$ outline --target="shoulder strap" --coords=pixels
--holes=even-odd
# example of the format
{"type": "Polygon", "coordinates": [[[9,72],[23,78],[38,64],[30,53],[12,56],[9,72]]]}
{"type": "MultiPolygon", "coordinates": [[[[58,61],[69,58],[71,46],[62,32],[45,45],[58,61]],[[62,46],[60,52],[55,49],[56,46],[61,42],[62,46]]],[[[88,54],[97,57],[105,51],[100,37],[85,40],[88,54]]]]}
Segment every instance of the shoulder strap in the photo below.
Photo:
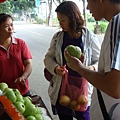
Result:
{"type": "Polygon", "coordinates": [[[106,109],[105,105],[101,92],[100,93],[99,89],[97,89],[97,92],[99,104],[104,118],[104,120],[111,120],[109,115],[106,109]]]}

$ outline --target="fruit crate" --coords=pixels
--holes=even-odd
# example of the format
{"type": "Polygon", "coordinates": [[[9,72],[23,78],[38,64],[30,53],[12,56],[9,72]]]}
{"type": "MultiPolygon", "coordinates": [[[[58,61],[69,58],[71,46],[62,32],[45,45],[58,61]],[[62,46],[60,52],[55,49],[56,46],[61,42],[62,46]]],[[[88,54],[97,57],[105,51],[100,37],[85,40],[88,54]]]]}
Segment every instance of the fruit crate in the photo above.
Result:
{"type": "Polygon", "coordinates": [[[0,120],[12,120],[8,113],[6,112],[2,103],[0,101],[0,120]]]}
{"type": "Polygon", "coordinates": [[[20,114],[20,113],[12,103],[6,96],[2,95],[1,97],[0,95],[0,120],[26,120],[23,115],[20,114]]]}
{"type": "MultiPolygon", "coordinates": [[[[12,103],[6,96],[2,95],[1,97],[0,95],[0,120],[26,120],[26,118],[22,115],[20,113],[12,103]]],[[[48,110],[43,101],[41,97],[37,95],[34,95],[29,97],[33,98],[32,99],[32,103],[39,107],[42,107],[46,109],[47,114],[51,119],[52,120],[53,120],[48,110]]]]}

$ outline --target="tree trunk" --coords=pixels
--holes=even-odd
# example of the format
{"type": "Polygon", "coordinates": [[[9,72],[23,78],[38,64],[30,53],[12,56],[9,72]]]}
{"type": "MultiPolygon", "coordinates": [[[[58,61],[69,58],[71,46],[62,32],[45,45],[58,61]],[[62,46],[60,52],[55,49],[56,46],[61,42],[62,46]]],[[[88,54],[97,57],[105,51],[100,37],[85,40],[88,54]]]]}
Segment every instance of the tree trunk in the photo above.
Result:
{"type": "Polygon", "coordinates": [[[85,6],[86,8],[85,4],[85,0],[81,0],[83,1],[83,13],[84,19],[85,23],[84,21],[85,26],[87,26],[86,14],[86,10],[85,6]]]}
{"type": "Polygon", "coordinates": [[[49,10],[47,22],[47,25],[50,26],[51,17],[52,9],[52,0],[48,0],[48,6],[49,10]]]}

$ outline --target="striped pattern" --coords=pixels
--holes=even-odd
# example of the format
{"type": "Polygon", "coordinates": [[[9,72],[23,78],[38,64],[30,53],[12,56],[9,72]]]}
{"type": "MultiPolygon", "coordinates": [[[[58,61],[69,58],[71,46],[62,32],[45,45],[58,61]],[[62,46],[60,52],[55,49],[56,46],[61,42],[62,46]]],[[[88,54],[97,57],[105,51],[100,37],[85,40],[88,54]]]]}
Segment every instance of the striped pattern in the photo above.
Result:
{"type": "Polygon", "coordinates": [[[111,68],[120,69],[120,51],[119,53],[120,49],[119,51],[120,47],[120,14],[119,14],[113,18],[111,23],[111,27],[110,42],[110,49],[111,53],[110,51],[111,55],[110,53],[111,64],[112,62],[111,68]]]}

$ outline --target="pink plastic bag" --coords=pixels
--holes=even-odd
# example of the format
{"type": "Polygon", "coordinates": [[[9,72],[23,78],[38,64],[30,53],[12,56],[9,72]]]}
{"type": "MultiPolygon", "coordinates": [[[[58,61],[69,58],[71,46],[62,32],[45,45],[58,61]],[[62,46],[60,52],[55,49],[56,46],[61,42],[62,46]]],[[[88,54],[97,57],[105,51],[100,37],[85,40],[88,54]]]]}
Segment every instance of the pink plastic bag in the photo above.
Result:
{"type": "Polygon", "coordinates": [[[59,103],[64,106],[77,111],[85,111],[87,109],[88,99],[88,84],[87,80],[83,77],[79,78],[81,77],[78,77],[68,76],[68,71],[65,67],[65,72],[66,70],[65,74],[62,79],[62,82],[60,94],[60,98],[59,103]]]}

